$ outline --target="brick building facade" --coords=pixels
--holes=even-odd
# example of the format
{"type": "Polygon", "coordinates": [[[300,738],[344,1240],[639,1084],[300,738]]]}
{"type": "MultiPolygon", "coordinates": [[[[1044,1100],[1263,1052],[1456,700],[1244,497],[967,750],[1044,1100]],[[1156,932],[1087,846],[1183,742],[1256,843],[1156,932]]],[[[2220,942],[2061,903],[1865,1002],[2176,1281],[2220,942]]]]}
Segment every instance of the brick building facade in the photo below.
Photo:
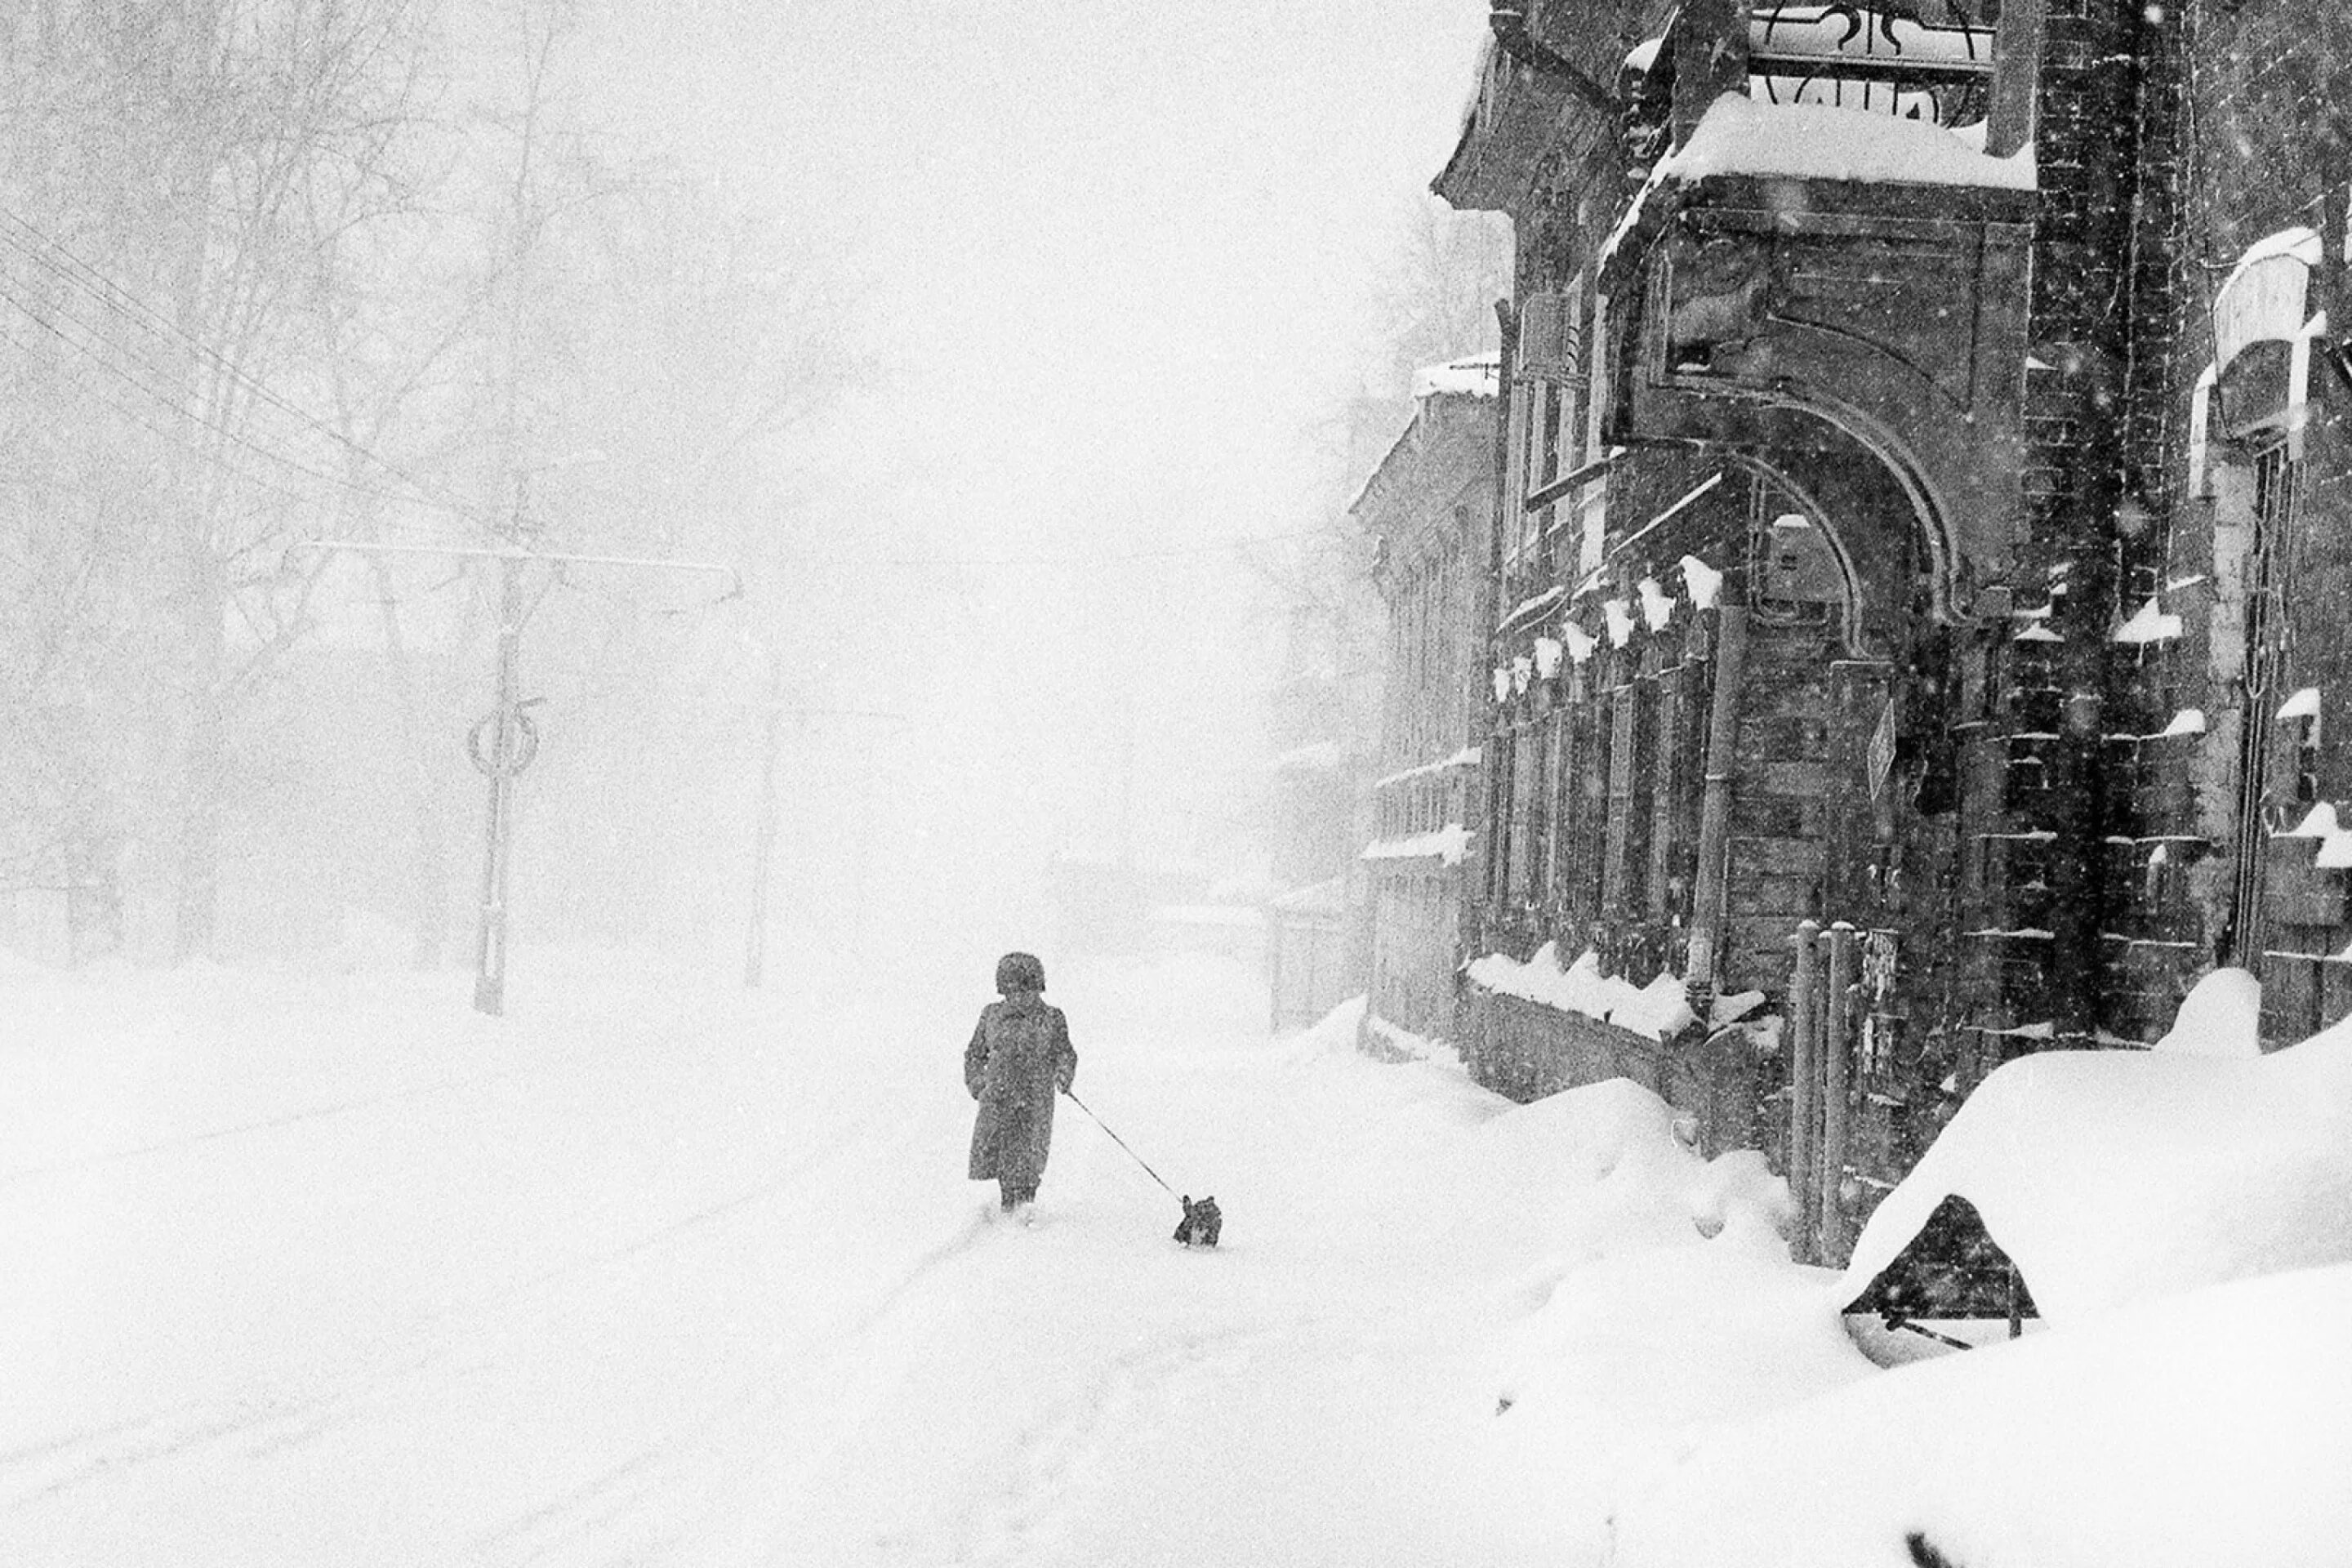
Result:
{"type": "Polygon", "coordinates": [[[1692,1110],[1711,1146],[1764,1146],[1792,1176],[1809,1251],[1831,1258],[1986,1071],[2032,1048],[2145,1043],[2218,962],[2263,973],[2268,1033],[2284,1040],[2352,1011],[2351,836],[2334,810],[2352,790],[2352,616],[2345,340],[2352,44],[2344,22],[2275,0],[2160,7],[2104,0],[1927,0],[1884,5],[1552,4],[1496,8],[1495,40],[1458,148],[1435,186],[1454,206],[1508,212],[1518,243],[1496,429],[1506,450],[1490,542],[1483,790],[1463,937],[1465,1046],[1486,1080],[1523,1096],[1623,1072],[1692,1110]]]}
{"type": "Polygon", "coordinates": [[[2210,716],[2203,737],[2131,748],[2132,845],[2115,835],[2112,877],[2138,922],[2125,932],[2120,991],[2159,1005],[2183,969],[2218,961],[2253,970],[2263,981],[2265,1039],[2284,1044],[2352,1013],[2352,928],[2345,902],[2352,850],[2336,816],[2352,793],[2352,636],[2346,611],[2352,606],[2352,373],[2343,347],[2352,336],[2352,23],[2330,10],[2251,4],[2192,5],[2151,35],[2144,155],[2173,235],[2148,288],[2147,373],[2133,381],[2132,521],[2150,520],[2118,539],[2125,614],[2135,631],[2113,674],[2123,719],[2156,729],[2193,710],[2210,716]]]}
{"type": "Polygon", "coordinates": [[[1423,1037],[1450,1033],[1471,805],[1476,795],[1478,755],[1474,727],[1486,717],[1478,688],[1486,677],[1479,611],[1494,492],[1496,362],[1487,356],[1430,368],[1416,379],[1416,416],[1349,509],[1352,519],[1376,543],[1374,579],[1387,610],[1377,777],[1371,787],[1372,840],[1363,848],[1370,920],[1370,971],[1366,1028],[1376,1037],[1391,1028],[1423,1037]]]}

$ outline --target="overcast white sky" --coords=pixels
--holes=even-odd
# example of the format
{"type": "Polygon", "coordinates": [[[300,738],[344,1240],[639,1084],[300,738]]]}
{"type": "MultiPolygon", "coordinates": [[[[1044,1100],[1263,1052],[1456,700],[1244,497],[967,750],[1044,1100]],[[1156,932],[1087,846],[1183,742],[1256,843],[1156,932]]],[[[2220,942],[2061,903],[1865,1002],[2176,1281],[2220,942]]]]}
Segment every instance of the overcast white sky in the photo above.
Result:
{"type": "Polygon", "coordinates": [[[1223,554],[1085,567],[1077,559],[1202,545],[1311,525],[1343,500],[1308,433],[1361,378],[1365,297],[1458,132],[1486,24],[1482,0],[1179,0],[1157,5],[1058,0],[613,0],[592,15],[591,78],[619,123],[794,207],[862,276],[878,347],[899,367],[838,443],[834,494],[880,542],[967,557],[1062,558],[1072,564],[968,572],[950,620],[880,628],[885,648],[940,647],[952,668],[943,685],[972,723],[956,741],[984,811],[1020,837],[1102,832],[1125,726],[1136,720],[1146,792],[1185,810],[1186,779],[1213,778],[1257,744],[1239,610],[1244,581],[1223,554]]]}

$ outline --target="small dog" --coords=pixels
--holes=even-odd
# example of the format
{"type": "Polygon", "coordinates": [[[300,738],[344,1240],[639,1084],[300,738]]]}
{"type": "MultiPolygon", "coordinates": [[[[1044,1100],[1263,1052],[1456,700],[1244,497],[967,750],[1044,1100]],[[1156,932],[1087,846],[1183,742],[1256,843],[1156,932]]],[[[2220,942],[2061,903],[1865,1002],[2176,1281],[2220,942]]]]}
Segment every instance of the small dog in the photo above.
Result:
{"type": "Polygon", "coordinates": [[[1181,1197],[1183,1216],[1171,1238],[1188,1247],[1195,1246],[1215,1247],[1218,1244],[1223,1218],[1213,1196],[1206,1196],[1197,1202],[1187,1195],[1181,1197]]]}

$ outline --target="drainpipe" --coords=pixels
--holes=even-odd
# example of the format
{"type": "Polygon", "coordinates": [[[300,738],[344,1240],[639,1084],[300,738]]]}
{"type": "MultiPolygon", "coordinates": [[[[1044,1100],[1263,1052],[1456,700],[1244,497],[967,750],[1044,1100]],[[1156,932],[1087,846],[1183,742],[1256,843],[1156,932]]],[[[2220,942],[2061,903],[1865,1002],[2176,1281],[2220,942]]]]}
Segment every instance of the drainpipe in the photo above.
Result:
{"type": "Polygon", "coordinates": [[[1489,17],[1491,32],[1507,58],[1559,82],[1598,115],[1613,120],[1619,108],[1615,95],[1600,87],[1576,65],[1537,38],[1529,29],[1526,0],[1494,0],[1489,17]]]}

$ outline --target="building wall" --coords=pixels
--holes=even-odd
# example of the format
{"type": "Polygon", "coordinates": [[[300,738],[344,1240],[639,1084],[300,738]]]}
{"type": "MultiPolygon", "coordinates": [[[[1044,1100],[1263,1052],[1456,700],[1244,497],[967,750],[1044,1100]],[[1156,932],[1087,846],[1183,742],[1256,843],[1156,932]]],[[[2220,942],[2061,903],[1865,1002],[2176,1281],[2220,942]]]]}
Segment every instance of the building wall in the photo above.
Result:
{"type": "Polygon", "coordinates": [[[1377,776],[1370,791],[1370,829],[1363,858],[1370,887],[1370,1018],[1423,1037],[1453,1035],[1467,828],[1476,794],[1473,693],[1484,678],[1485,647],[1474,619],[1493,510],[1494,433],[1490,395],[1440,391],[1428,395],[1350,510],[1379,544],[1377,581],[1387,613],[1387,631],[1377,776]]]}
{"type": "Polygon", "coordinates": [[[1518,228],[1518,311],[1496,423],[1505,456],[1487,593],[1493,605],[1478,861],[1462,917],[1465,952],[1595,954],[1607,974],[1685,978],[1694,1021],[1646,1046],[1601,1018],[1474,994],[1472,1062],[1507,1093],[1542,1093],[1602,1072],[1630,1072],[1704,1113],[1710,1138],[1763,1144],[1797,1180],[1817,1250],[1831,1257],[1978,1080],[2021,1051],[2152,1040],[2196,979],[2221,960],[2263,970],[2268,1035],[2289,1040],[2351,1010],[2352,905],[2316,806],[2352,809],[2352,540],[2344,374],[2317,342],[2290,459],[2281,420],[2249,432],[2218,412],[2189,438],[2200,374],[2213,363],[2216,289],[2251,245],[2301,224],[2324,241],[2310,299],[2352,322],[2347,290],[2352,27],[2281,3],[2152,7],[2100,0],[1894,7],[1875,25],[1981,23],[1998,46],[1990,79],[1934,85],[1937,113],[1986,116],[1989,151],[2034,147],[2032,192],[1710,174],[1644,189],[1647,160],[1685,136],[1727,83],[1766,91],[1738,44],[1778,47],[1725,0],[1688,5],[1646,74],[1616,69],[1662,8],[1538,8],[1538,36],[1620,97],[1607,121],[1562,88],[1547,118],[1528,83],[1553,64],[1496,68],[1439,192],[1511,213],[1518,228]]]}
{"type": "Polygon", "coordinates": [[[2208,401],[2208,440],[2191,442],[2200,378],[2215,362],[2215,312],[2229,278],[2250,247],[2297,226],[2311,230],[2321,252],[2305,310],[2328,310],[2344,340],[2347,192],[2352,184],[2352,25],[2332,10],[2260,5],[2191,6],[2160,36],[2179,62],[2162,80],[2167,136],[2148,142],[2178,232],[2160,301],[2170,347],[2133,412],[2161,430],[2156,462],[2140,481],[2147,527],[2125,543],[2127,603],[2157,602],[2183,623],[2179,637],[2126,647],[2115,678],[2128,719],[2147,732],[2191,707],[2209,715],[2203,735],[2131,748],[2132,792],[2143,822],[2112,874],[2146,900],[2119,990],[2139,1004],[2137,1037],[2160,1025],[2181,988],[2216,961],[2258,969],[2264,982],[2265,1038],[2282,1044],[2352,1012],[2352,975],[2338,958],[2351,940],[2343,873],[2319,865],[2323,839],[2275,836],[2352,795],[2352,642],[2341,607],[2352,602],[2352,453],[2347,442],[2347,380],[2321,351],[2309,364],[2309,422],[2281,475],[2282,430],[2231,434],[2228,395],[2208,401]],[[2310,688],[2319,695],[2310,721],[2279,718],[2294,693],[2310,688]]]}

